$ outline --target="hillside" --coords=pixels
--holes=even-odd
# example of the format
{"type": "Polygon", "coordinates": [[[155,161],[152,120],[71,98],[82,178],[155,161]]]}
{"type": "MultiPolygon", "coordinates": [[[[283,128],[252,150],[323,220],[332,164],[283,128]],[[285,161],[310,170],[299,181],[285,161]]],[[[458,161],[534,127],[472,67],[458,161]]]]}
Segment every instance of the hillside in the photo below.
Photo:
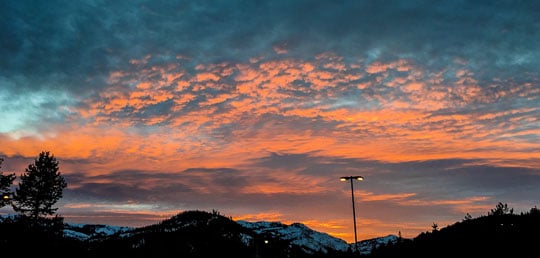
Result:
{"type": "MultiPolygon", "coordinates": [[[[350,254],[351,246],[344,241],[324,233],[315,231],[300,223],[295,223],[288,225],[278,222],[258,222],[236,221],[220,215],[216,212],[192,211],[186,211],[160,223],[144,227],[131,229],[110,227],[96,228],[96,231],[108,231],[113,233],[105,237],[98,234],[82,234],[92,241],[89,245],[89,253],[94,256],[112,252],[117,253],[127,254],[131,257],[148,257],[152,255],[167,257],[178,255],[184,257],[220,257],[224,255],[238,257],[330,257],[334,255],[345,256],[350,254]],[[101,236],[96,239],[95,235],[101,236]]],[[[359,243],[359,249],[368,254],[374,246],[373,241],[379,244],[385,244],[396,240],[396,236],[388,236],[383,238],[370,240],[367,244],[359,243]]],[[[70,231],[71,235],[79,236],[70,231]]]]}
{"type": "Polygon", "coordinates": [[[504,209],[494,209],[488,215],[475,218],[467,217],[461,221],[440,229],[435,229],[430,232],[425,232],[412,239],[395,241],[395,243],[377,248],[372,252],[371,257],[426,257],[441,254],[450,257],[487,257],[491,256],[496,257],[506,256],[511,257],[523,257],[538,253],[538,243],[540,243],[540,210],[535,207],[528,212],[514,215],[512,210],[504,209]]]}
{"type": "MultiPolygon", "coordinates": [[[[78,224],[63,223],[61,218],[41,222],[40,226],[31,227],[29,221],[15,216],[0,217],[0,249],[3,255],[16,255],[22,253],[40,255],[52,255],[56,257],[107,257],[111,255],[122,257],[252,257],[269,258],[273,257],[306,258],[324,257],[341,258],[354,257],[351,244],[322,232],[318,232],[300,223],[294,223],[289,225],[278,222],[257,222],[235,221],[216,212],[194,211],[185,211],[157,224],[137,228],[102,225],[78,224]]],[[[432,232],[424,232],[411,239],[405,239],[392,235],[358,242],[358,249],[363,257],[428,257],[441,254],[458,257],[476,255],[483,257],[506,255],[512,257],[519,257],[531,253],[537,253],[536,244],[540,242],[540,212],[536,207],[525,213],[516,214],[505,206],[499,206],[487,215],[474,218],[467,216],[461,221],[440,229],[434,226],[432,232]]]]}
{"type": "MultiPolygon", "coordinates": [[[[22,218],[11,216],[0,218],[0,230],[4,233],[0,237],[0,248],[6,254],[15,254],[25,249],[36,254],[49,254],[62,257],[93,257],[114,255],[130,257],[319,257],[347,257],[351,255],[351,245],[340,239],[312,229],[298,222],[288,225],[278,222],[257,222],[235,221],[216,212],[194,211],[185,211],[159,223],[137,228],[102,225],[62,223],[62,219],[58,217],[54,223],[45,220],[43,226],[33,228],[22,218]],[[28,249],[29,245],[38,248],[28,249]]],[[[373,247],[396,240],[394,235],[358,243],[358,248],[368,254],[373,247]]]]}

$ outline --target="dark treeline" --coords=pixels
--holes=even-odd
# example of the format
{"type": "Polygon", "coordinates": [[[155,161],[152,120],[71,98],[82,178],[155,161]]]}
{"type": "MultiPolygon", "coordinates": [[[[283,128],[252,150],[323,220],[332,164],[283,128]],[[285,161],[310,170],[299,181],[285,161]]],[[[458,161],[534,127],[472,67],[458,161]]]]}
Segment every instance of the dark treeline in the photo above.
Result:
{"type": "MultiPolygon", "coordinates": [[[[370,255],[361,255],[350,252],[331,251],[327,253],[306,253],[301,247],[273,235],[258,234],[242,226],[228,217],[222,216],[219,212],[187,211],[156,224],[83,240],[64,234],[65,230],[71,228],[56,211],[53,206],[62,196],[62,190],[68,185],[58,171],[58,160],[48,152],[42,152],[20,177],[18,188],[11,192],[13,182],[16,178],[15,174],[0,175],[1,206],[11,205],[18,214],[0,218],[0,256],[5,257],[13,256],[96,257],[108,257],[112,255],[116,257],[214,257],[309,258],[396,257],[498,257],[502,256],[513,257],[537,256],[538,252],[537,245],[540,241],[540,210],[536,207],[516,215],[513,209],[500,202],[485,215],[474,218],[467,213],[463,220],[442,228],[433,222],[432,231],[426,231],[411,239],[400,238],[394,242],[374,248],[370,255]]],[[[88,225],[87,231],[92,231],[92,225],[88,225]]]]}
{"type": "Polygon", "coordinates": [[[487,215],[473,218],[468,213],[463,220],[443,228],[439,230],[435,222],[431,232],[424,232],[412,239],[401,239],[394,243],[374,249],[369,257],[436,257],[440,256],[447,257],[526,257],[538,255],[538,243],[540,243],[540,211],[536,206],[526,213],[514,214],[513,209],[509,208],[507,204],[499,203],[487,215]]]}
{"type": "MultiPolygon", "coordinates": [[[[14,255],[22,253],[28,254],[51,255],[58,257],[107,257],[111,255],[118,257],[252,257],[271,258],[275,257],[304,258],[324,258],[381,257],[497,257],[501,256],[512,257],[523,257],[538,253],[537,245],[540,241],[540,210],[535,207],[528,212],[517,214],[495,208],[487,215],[474,218],[467,216],[461,221],[440,229],[434,224],[431,231],[426,231],[411,239],[399,239],[395,242],[375,248],[370,255],[356,255],[350,252],[306,253],[299,247],[275,236],[258,234],[238,224],[230,218],[221,215],[217,212],[187,211],[156,224],[106,236],[84,240],[67,237],[62,232],[69,224],[53,223],[49,220],[30,223],[21,217],[5,218],[0,222],[0,253],[14,255]]],[[[499,203],[498,207],[507,205],[499,203]]]]}

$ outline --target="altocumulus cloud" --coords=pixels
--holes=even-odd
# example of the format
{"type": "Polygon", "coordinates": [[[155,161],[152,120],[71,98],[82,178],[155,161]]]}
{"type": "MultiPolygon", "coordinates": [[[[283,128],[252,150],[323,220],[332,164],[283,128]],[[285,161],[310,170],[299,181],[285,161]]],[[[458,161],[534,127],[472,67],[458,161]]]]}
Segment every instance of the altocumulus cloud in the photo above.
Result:
{"type": "Polygon", "coordinates": [[[244,62],[253,58],[274,58],[284,52],[287,57],[308,60],[323,52],[332,51],[345,58],[344,62],[356,62],[360,59],[367,63],[405,58],[426,66],[436,72],[447,68],[447,63],[459,58],[467,60],[467,68],[479,78],[511,77],[519,82],[530,81],[535,67],[540,67],[536,42],[539,24],[534,12],[540,8],[534,1],[498,2],[494,3],[476,2],[386,1],[381,2],[363,1],[318,2],[308,1],[274,1],[262,2],[240,1],[141,1],[119,2],[87,1],[80,3],[57,1],[37,2],[11,1],[2,4],[0,30],[3,39],[0,45],[3,97],[3,108],[12,107],[18,118],[10,117],[1,129],[5,134],[24,128],[35,134],[48,115],[61,119],[72,114],[61,107],[74,105],[108,87],[107,79],[111,71],[133,69],[127,61],[142,59],[151,53],[155,62],[171,61],[176,56],[188,57],[187,68],[202,64],[229,62],[244,62]],[[25,99],[36,99],[30,106],[18,103],[25,99]],[[50,98],[63,91],[65,98],[50,98]]]}

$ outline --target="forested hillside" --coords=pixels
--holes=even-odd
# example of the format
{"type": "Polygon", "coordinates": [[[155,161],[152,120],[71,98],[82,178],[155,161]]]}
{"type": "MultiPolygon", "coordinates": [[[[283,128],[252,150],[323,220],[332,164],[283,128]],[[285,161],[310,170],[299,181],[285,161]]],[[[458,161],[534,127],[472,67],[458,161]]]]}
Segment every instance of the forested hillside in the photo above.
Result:
{"type": "Polygon", "coordinates": [[[248,225],[244,222],[239,223],[214,211],[185,211],[159,223],[139,228],[112,227],[105,225],[73,225],[63,222],[62,217],[42,218],[37,221],[21,216],[9,216],[0,218],[0,248],[2,256],[27,254],[32,255],[51,255],[57,257],[106,257],[112,255],[119,257],[267,257],[312,258],[317,257],[337,258],[361,257],[434,257],[442,255],[454,257],[487,256],[499,256],[518,257],[537,253],[537,246],[540,241],[540,210],[535,207],[526,212],[517,214],[505,204],[500,203],[486,215],[474,218],[468,214],[460,221],[440,229],[434,222],[431,231],[426,231],[411,239],[398,238],[374,247],[371,253],[354,254],[351,249],[335,248],[330,245],[319,248],[307,248],[299,243],[315,244],[314,236],[321,237],[325,235],[303,226],[274,223],[263,223],[248,225]],[[274,225],[275,230],[259,228],[263,224],[274,225]],[[305,239],[291,238],[295,235],[305,237],[305,239]],[[287,231],[300,229],[304,232],[287,231]]]}
{"type": "Polygon", "coordinates": [[[528,212],[516,214],[505,204],[500,203],[487,214],[489,215],[472,218],[469,214],[461,221],[440,229],[434,224],[432,232],[423,232],[413,239],[397,241],[396,243],[373,250],[371,257],[435,257],[443,254],[448,257],[526,257],[538,255],[538,245],[540,241],[540,210],[535,207],[528,212]]]}

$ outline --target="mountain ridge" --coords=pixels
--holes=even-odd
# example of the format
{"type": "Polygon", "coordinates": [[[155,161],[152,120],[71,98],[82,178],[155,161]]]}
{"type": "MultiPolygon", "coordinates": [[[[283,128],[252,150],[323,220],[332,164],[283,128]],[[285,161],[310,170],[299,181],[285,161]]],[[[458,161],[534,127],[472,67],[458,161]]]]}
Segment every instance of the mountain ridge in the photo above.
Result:
{"type": "MultiPolygon", "coordinates": [[[[354,249],[354,243],[349,243],[339,238],[330,235],[324,232],[314,230],[302,223],[297,222],[289,224],[276,221],[261,221],[253,222],[242,220],[235,221],[229,218],[227,219],[243,228],[235,228],[242,233],[240,235],[241,241],[247,246],[251,246],[255,238],[261,238],[264,242],[269,240],[287,243],[287,248],[296,248],[307,254],[314,254],[318,253],[325,254],[337,252],[349,252],[354,249]]],[[[185,211],[163,221],[150,225],[139,227],[132,227],[118,226],[103,224],[65,223],[64,236],[81,241],[107,241],[107,239],[117,238],[122,239],[144,234],[154,234],[159,232],[168,233],[176,232],[192,227],[199,227],[210,223],[214,220],[222,220],[227,218],[215,212],[211,213],[203,211],[185,211]],[[205,219],[200,220],[199,216],[205,217],[205,219]]],[[[369,254],[373,248],[386,244],[397,241],[398,237],[394,235],[388,235],[381,237],[359,241],[357,245],[358,249],[361,254],[369,254]]]]}
{"type": "MultiPolygon", "coordinates": [[[[76,254],[80,257],[90,257],[107,256],[112,253],[125,257],[230,257],[243,258],[254,257],[271,258],[276,257],[299,258],[346,258],[357,257],[350,244],[345,252],[344,241],[311,229],[301,223],[284,224],[280,222],[237,222],[216,212],[186,211],[158,223],[143,227],[135,228],[97,224],[71,224],[55,217],[50,219],[44,218],[38,223],[29,223],[28,218],[16,216],[0,216],[0,250],[5,254],[18,254],[21,250],[43,254],[53,254],[57,257],[71,257],[76,254]]],[[[474,218],[468,214],[462,221],[440,228],[434,223],[433,230],[424,232],[410,239],[389,235],[388,239],[380,238],[358,243],[358,250],[366,257],[430,257],[443,251],[445,255],[456,257],[475,255],[482,257],[526,257],[537,252],[537,244],[540,239],[540,210],[536,206],[529,211],[515,214],[502,203],[487,214],[474,218]]]]}

